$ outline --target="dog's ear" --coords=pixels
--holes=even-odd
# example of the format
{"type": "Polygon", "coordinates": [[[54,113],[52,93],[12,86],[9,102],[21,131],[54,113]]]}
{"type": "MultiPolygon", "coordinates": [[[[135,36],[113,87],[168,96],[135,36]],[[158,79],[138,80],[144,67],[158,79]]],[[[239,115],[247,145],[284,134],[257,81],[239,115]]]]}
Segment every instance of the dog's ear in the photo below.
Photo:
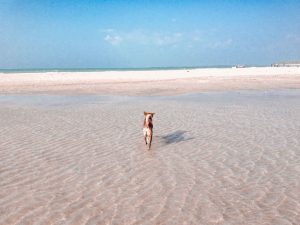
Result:
{"type": "Polygon", "coordinates": [[[153,117],[155,113],[151,113],[152,115],[153,117]]]}
{"type": "Polygon", "coordinates": [[[146,116],[147,114],[148,113],[144,111],[144,115],[146,116]]]}

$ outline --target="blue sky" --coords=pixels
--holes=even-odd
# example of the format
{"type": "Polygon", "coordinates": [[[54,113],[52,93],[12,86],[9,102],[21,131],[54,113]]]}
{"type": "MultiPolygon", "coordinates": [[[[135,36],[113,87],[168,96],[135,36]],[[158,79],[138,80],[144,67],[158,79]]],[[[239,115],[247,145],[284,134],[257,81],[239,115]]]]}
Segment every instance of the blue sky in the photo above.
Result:
{"type": "Polygon", "coordinates": [[[137,1],[55,0],[0,0],[0,68],[62,68],[125,67],[201,66],[243,64],[256,65],[267,65],[277,61],[300,60],[300,1],[244,1],[240,0],[192,1],[175,1],[137,1]]]}

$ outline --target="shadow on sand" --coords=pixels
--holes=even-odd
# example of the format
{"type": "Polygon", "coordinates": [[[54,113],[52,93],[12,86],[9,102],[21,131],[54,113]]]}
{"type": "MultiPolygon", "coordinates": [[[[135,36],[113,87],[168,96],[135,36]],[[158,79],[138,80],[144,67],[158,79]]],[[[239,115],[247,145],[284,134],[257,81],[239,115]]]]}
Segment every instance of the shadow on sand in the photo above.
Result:
{"type": "Polygon", "coordinates": [[[166,145],[167,144],[178,143],[178,142],[187,141],[195,138],[191,137],[185,137],[185,134],[188,132],[186,131],[179,130],[177,131],[176,131],[172,133],[168,134],[164,136],[162,136],[163,139],[166,145]]]}

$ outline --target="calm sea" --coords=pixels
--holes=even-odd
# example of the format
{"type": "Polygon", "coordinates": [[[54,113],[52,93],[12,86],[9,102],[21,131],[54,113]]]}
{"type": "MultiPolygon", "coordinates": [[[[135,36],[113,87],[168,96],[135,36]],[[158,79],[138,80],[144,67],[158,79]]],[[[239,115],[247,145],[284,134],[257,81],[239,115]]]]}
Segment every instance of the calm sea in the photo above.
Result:
{"type": "Polygon", "coordinates": [[[183,70],[188,69],[209,68],[230,68],[233,66],[231,65],[218,65],[216,66],[208,66],[188,67],[150,67],[130,68],[42,68],[22,69],[0,69],[0,73],[32,73],[51,72],[93,72],[114,71],[138,71],[165,70],[183,70]]]}

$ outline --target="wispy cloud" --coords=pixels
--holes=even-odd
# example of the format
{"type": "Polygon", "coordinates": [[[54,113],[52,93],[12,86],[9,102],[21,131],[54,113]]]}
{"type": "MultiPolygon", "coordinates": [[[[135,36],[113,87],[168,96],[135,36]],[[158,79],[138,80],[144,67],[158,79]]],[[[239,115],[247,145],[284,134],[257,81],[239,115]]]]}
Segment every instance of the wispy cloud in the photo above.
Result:
{"type": "Polygon", "coordinates": [[[223,39],[218,37],[218,35],[212,34],[209,32],[201,32],[197,31],[185,32],[178,31],[178,32],[151,31],[148,30],[138,29],[127,31],[119,31],[115,29],[110,28],[101,30],[103,34],[103,39],[109,44],[114,46],[118,46],[123,44],[146,45],[159,47],[166,46],[184,46],[190,48],[196,46],[202,48],[213,48],[211,49],[224,48],[229,47],[233,41],[231,38],[223,39]]]}
{"type": "Polygon", "coordinates": [[[151,45],[160,46],[173,45],[178,43],[182,41],[183,35],[181,32],[167,33],[169,32],[157,32],[141,30],[134,30],[125,32],[123,31],[117,31],[114,29],[109,28],[109,29],[100,30],[104,33],[104,35],[103,39],[107,42],[112,45],[118,45],[122,43],[126,44],[127,43],[131,43],[139,45],[151,45]]]}
{"type": "Polygon", "coordinates": [[[118,35],[111,34],[107,34],[104,38],[104,40],[112,45],[119,45],[122,41],[123,39],[118,35]]]}
{"type": "Polygon", "coordinates": [[[173,45],[178,43],[182,41],[183,34],[179,32],[175,32],[177,33],[166,34],[162,33],[158,33],[151,38],[153,39],[149,41],[151,41],[155,44],[160,46],[167,45],[173,45]]]}

